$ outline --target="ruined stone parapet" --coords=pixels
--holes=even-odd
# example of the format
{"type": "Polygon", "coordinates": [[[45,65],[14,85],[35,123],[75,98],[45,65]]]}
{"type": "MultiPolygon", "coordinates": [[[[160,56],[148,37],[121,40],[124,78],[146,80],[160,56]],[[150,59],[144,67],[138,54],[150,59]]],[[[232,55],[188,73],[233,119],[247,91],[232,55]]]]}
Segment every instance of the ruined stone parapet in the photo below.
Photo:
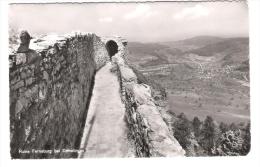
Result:
{"type": "Polygon", "coordinates": [[[67,153],[63,152],[50,154],[45,154],[33,153],[29,154],[19,153],[19,150],[32,151],[32,149],[39,150],[68,149],[72,150],[78,148],[80,143],[80,136],[83,132],[84,124],[86,117],[88,104],[91,96],[96,71],[104,65],[109,58],[104,46],[99,37],[91,33],[74,33],[61,36],[51,35],[32,39],[28,48],[24,48],[18,52],[12,52],[10,55],[10,73],[9,77],[10,81],[10,107],[11,147],[11,158],[66,158],[77,157],[72,153],[67,153]]]}
{"type": "Polygon", "coordinates": [[[121,87],[121,95],[122,99],[125,104],[126,108],[126,119],[128,124],[129,132],[134,142],[137,156],[140,157],[159,157],[184,156],[185,152],[178,142],[170,132],[159,111],[155,104],[153,99],[151,95],[151,90],[149,86],[144,84],[138,84],[136,75],[130,67],[126,63],[124,59],[124,55],[128,51],[120,51],[112,58],[118,68],[119,74],[119,79],[121,87]]]}
{"type": "Polygon", "coordinates": [[[131,135],[135,142],[136,152],[139,157],[184,155],[184,151],[175,139],[170,133],[151,97],[151,92],[149,86],[137,83],[137,78],[133,71],[125,62],[125,55],[127,54],[126,41],[118,37],[103,39],[92,33],[74,33],[63,35],[49,35],[38,38],[31,39],[25,32],[20,38],[24,38],[20,49],[10,53],[9,57],[10,63],[9,83],[10,85],[10,104],[11,158],[66,158],[77,157],[77,154],[69,152],[62,152],[62,149],[74,150],[79,148],[91,95],[94,83],[95,72],[108,62],[106,61],[113,61],[118,68],[119,80],[121,88],[122,99],[126,107],[126,117],[131,135]],[[105,46],[107,40],[114,40],[118,45],[118,52],[110,58],[105,46]],[[32,150],[61,150],[61,152],[52,152],[52,154],[38,153],[33,153],[32,150]],[[21,150],[31,152],[31,154],[26,154],[20,153],[21,150]]]}

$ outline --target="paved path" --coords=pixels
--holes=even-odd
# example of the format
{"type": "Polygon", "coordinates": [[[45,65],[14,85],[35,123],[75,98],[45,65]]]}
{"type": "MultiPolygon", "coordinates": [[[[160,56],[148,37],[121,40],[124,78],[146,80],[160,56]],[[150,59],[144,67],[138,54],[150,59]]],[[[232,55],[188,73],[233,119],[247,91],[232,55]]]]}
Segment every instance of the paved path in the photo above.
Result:
{"type": "Polygon", "coordinates": [[[110,71],[112,66],[110,62],[98,71],[95,77],[95,83],[89,109],[83,136],[81,146],[81,148],[85,148],[86,151],[80,155],[81,158],[92,157],[132,157],[133,155],[130,145],[128,142],[126,133],[127,129],[124,119],[125,106],[121,101],[119,90],[120,90],[118,79],[116,75],[110,71]]]}

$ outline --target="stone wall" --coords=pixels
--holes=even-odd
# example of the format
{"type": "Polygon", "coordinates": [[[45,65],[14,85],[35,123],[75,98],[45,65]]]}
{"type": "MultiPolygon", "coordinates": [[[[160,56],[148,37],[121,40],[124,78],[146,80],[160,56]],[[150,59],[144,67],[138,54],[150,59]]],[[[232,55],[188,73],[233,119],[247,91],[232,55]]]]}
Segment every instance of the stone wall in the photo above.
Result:
{"type": "Polygon", "coordinates": [[[139,157],[146,157],[177,156],[184,156],[185,152],[171,133],[163,119],[163,118],[155,104],[153,99],[151,95],[151,90],[149,86],[144,84],[138,84],[138,79],[133,71],[127,64],[124,58],[125,54],[128,53],[126,48],[121,44],[119,39],[118,44],[121,49],[112,59],[118,68],[118,72],[119,80],[121,87],[121,95],[122,99],[125,104],[126,108],[126,118],[128,125],[130,137],[132,139],[135,146],[136,154],[139,157]]]}
{"type": "Polygon", "coordinates": [[[11,51],[9,55],[10,65],[10,106],[11,158],[70,158],[77,157],[77,153],[73,151],[79,148],[92,91],[96,71],[102,67],[110,58],[105,47],[106,40],[114,40],[118,45],[118,53],[111,58],[117,68],[121,90],[121,96],[126,108],[126,119],[128,124],[130,137],[134,143],[137,157],[169,156],[184,155],[184,151],[175,138],[171,134],[151,96],[151,90],[149,86],[144,84],[138,84],[138,79],[129,65],[125,62],[124,55],[128,53],[126,46],[127,42],[121,38],[99,38],[94,34],[88,33],[78,34],[69,34],[61,36],[54,35],[50,35],[31,40],[30,49],[26,49],[28,43],[24,43],[19,52],[11,51]],[[51,153],[40,153],[41,149],[45,151],[50,150],[51,153]],[[63,150],[70,150],[73,152],[66,152],[63,150]],[[54,154],[53,150],[57,150],[54,154]]]}
{"type": "Polygon", "coordinates": [[[32,40],[28,51],[21,53],[12,52],[9,56],[10,62],[10,106],[11,158],[67,158],[76,157],[77,154],[63,151],[55,153],[34,153],[38,150],[69,149],[71,150],[79,148],[80,141],[84,126],[94,81],[95,72],[104,65],[109,58],[105,47],[100,38],[94,34],[87,33],[83,34],[70,34],[62,36],[51,35],[32,40]]]}

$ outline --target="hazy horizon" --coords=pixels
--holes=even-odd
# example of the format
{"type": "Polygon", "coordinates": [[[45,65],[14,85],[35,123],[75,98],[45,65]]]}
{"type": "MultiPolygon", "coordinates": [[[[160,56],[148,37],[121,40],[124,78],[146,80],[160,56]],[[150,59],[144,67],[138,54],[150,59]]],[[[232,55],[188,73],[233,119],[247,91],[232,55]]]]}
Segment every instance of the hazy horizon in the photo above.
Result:
{"type": "Polygon", "coordinates": [[[24,29],[29,31],[29,33],[36,35],[53,33],[62,34],[74,31],[79,31],[92,32],[100,36],[110,36],[117,35],[121,36],[129,41],[136,42],[157,42],[176,41],[199,36],[212,36],[228,38],[233,37],[248,37],[248,8],[246,2],[202,2],[204,3],[192,2],[179,3],[173,2],[157,2],[153,3],[93,3],[71,4],[67,3],[61,4],[11,4],[9,8],[9,25],[15,29],[24,29]]]}
{"type": "Polygon", "coordinates": [[[239,36],[218,36],[202,35],[197,35],[199,36],[195,36],[187,37],[182,39],[174,40],[158,41],[149,41],[151,42],[147,41],[149,42],[141,41],[129,41],[128,39],[128,42],[144,43],[155,43],[159,42],[157,43],[172,42],[176,42],[184,40],[186,40],[199,37],[210,37],[215,38],[213,37],[218,38],[228,39],[233,38],[249,38],[248,34],[247,36],[241,36],[243,35],[239,36]]]}

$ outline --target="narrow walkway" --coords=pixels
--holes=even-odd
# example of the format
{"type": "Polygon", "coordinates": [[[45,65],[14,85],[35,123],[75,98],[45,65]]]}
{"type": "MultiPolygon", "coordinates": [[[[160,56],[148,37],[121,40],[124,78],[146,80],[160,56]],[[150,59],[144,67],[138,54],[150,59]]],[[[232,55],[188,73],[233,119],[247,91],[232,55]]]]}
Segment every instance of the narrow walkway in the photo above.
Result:
{"type": "Polygon", "coordinates": [[[110,62],[98,71],[95,77],[95,83],[91,100],[87,117],[86,123],[82,140],[81,144],[81,148],[85,148],[85,152],[80,155],[81,158],[92,157],[132,157],[133,155],[130,145],[127,139],[127,129],[126,124],[124,120],[124,115],[125,109],[124,105],[121,101],[120,94],[119,89],[120,91],[119,83],[116,74],[110,72],[112,65],[110,62]]]}

